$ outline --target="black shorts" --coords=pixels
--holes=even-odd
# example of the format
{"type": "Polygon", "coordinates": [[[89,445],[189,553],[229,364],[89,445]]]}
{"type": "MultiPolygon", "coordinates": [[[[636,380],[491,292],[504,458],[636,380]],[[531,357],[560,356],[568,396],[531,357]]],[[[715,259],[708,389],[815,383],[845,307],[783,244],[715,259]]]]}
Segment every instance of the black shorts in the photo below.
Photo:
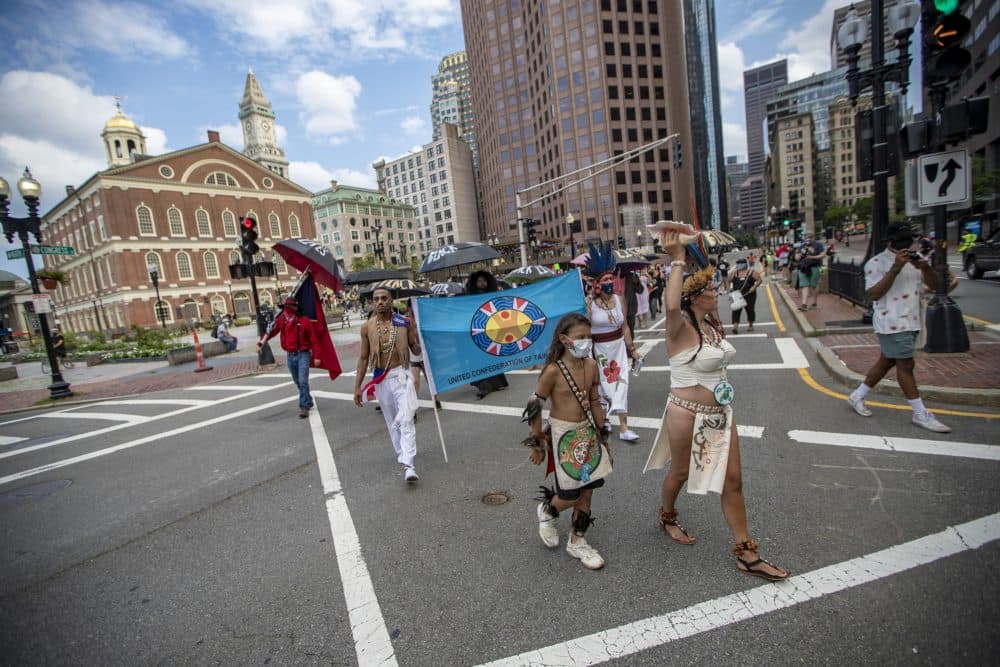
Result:
{"type": "Polygon", "coordinates": [[[557,497],[562,500],[569,501],[573,501],[579,499],[581,490],[589,490],[603,487],[605,479],[601,479],[576,489],[564,490],[559,487],[558,478],[554,473],[555,488],[557,497]]]}

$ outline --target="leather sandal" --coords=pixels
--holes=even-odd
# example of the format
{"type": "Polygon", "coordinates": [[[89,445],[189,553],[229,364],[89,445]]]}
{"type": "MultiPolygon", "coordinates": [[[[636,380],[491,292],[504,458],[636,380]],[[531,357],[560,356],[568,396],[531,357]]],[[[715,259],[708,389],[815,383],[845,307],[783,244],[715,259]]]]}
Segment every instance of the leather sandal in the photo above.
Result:
{"type": "Polygon", "coordinates": [[[745,551],[752,551],[757,552],[759,546],[757,541],[752,538],[744,542],[735,544],[732,551],[736,557],[738,562],[737,569],[741,572],[748,575],[762,578],[768,581],[774,582],[786,579],[790,576],[790,572],[786,571],[784,575],[773,574],[764,570],[759,568],[760,564],[765,564],[774,568],[783,569],[768,561],[758,557],[755,561],[748,562],[742,558],[745,551]]]}
{"type": "Polygon", "coordinates": [[[688,546],[693,544],[697,540],[687,532],[677,521],[678,513],[677,509],[667,512],[661,508],[659,514],[659,525],[662,531],[675,542],[688,546]],[[676,538],[667,530],[667,526],[677,527],[688,540],[684,540],[676,538]]]}

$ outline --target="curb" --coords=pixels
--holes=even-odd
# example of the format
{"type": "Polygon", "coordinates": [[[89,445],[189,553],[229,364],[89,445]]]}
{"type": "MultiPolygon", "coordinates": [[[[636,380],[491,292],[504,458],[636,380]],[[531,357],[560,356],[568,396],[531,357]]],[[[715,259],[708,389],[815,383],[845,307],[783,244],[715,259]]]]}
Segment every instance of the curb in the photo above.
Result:
{"type": "MultiPolygon", "coordinates": [[[[798,308],[781,285],[776,284],[772,281],[786,306],[791,313],[803,335],[810,338],[824,335],[832,331],[828,329],[815,329],[804,314],[798,308]]],[[[874,329],[869,325],[860,325],[852,327],[836,327],[835,332],[839,334],[866,333],[870,333],[874,329]]]]}

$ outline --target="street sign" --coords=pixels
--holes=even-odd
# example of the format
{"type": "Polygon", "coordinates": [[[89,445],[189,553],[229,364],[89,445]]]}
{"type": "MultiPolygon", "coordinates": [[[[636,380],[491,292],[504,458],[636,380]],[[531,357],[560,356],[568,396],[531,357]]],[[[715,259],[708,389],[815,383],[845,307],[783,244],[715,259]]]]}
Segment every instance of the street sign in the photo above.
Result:
{"type": "MultiPolygon", "coordinates": [[[[75,254],[75,249],[70,246],[61,246],[39,245],[34,244],[30,245],[31,254],[52,255],[58,255],[71,256],[75,254]]],[[[24,258],[24,248],[15,248],[6,252],[7,259],[19,259],[24,258]]]]}
{"type": "Polygon", "coordinates": [[[24,258],[24,252],[23,248],[15,248],[17,249],[7,250],[6,255],[7,259],[19,259],[24,258]]]}
{"type": "Polygon", "coordinates": [[[32,300],[34,307],[34,313],[39,314],[47,313],[51,312],[51,302],[48,294],[32,294],[32,300]]]}
{"type": "Polygon", "coordinates": [[[971,204],[971,177],[967,150],[961,149],[919,156],[918,161],[918,203],[920,207],[961,204],[967,205],[971,204]]]}

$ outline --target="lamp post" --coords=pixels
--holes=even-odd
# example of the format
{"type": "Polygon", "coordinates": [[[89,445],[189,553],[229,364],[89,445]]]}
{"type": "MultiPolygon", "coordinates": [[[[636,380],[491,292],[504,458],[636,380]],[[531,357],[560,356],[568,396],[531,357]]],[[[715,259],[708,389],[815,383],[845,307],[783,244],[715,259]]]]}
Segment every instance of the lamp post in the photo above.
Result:
{"type": "Polygon", "coordinates": [[[160,293],[158,288],[159,278],[159,266],[155,263],[151,262],[147,265],[147,269],[156,294],[156,302],[154,308],[156,315],[160,321],[162,328],[166,328],[165,313],[161,303],[160,293]]]}
{"type": "Polygon", "coordinates": [[[572,212],[567,215],[565,219],[570,233],[571,247],[570,262],[576,257],[575,234],[575,217],[572,212]]]}
{"type": "MultiPolygon", "coordinates": [[[[0,219],[6,239],[12,244],[15,234],[21,242],[25,260],[27,264],[29,280],[33,294],[41,294],[33,261],[29,240],[29,233],[34,235],[36,242],[41,243],[41,220],[38,215],[38,210],[41,193],[41,186],[32,176],[27,166],[17,184],[17,188],[28,210],[28,216],[23,218],[9,216],[9,205],[10,189],[6,180],[0,177],[0,219]]],[[[63,378],[53,347],[46,312],[37,313],[51,371],[50,398],[55,399],[73,396],[70,386],[63,378]]]]}
{"type": "Polygon", "coordinates": [[[883,250],[888,221],[888,149],[886,133],[885,83],[898,82],[904,99],[909,82],[908,72],[911,60],[909,53],[910,39],[920,15],[920,4],[913,0],[903,0],[891,8],[888,17],[888,25],[897,43],[897,61],[890,63],[885,61],[883,34],[883,0],[871,0],[871,68],[861,71],[858,66],[861,49],[867,35],[867,24],[852,6],[837,33],[837,42],[847,56],[848,64],[847,78],[852,104],[856,104],[858,95],[867,88],[872,90],[873,143],[872,147],[873,207],[872,233],[865,259],[883,250]]]}
{"type": "Polygon", "coordinates": [[[373,229],[375,236],[374,253],[380,268],[384,268],[384,247],[380,239],[382,230],[381,223],[375,222],[373,229]]]}
{"type": "Polygon", "coordinates": [[[231,311],[235,317],[236,310],[235,303],[233,296],[232,287],[232,280],[224,280],[223,283],[226,287],[227,286],[230,298],[231,311]]]}

